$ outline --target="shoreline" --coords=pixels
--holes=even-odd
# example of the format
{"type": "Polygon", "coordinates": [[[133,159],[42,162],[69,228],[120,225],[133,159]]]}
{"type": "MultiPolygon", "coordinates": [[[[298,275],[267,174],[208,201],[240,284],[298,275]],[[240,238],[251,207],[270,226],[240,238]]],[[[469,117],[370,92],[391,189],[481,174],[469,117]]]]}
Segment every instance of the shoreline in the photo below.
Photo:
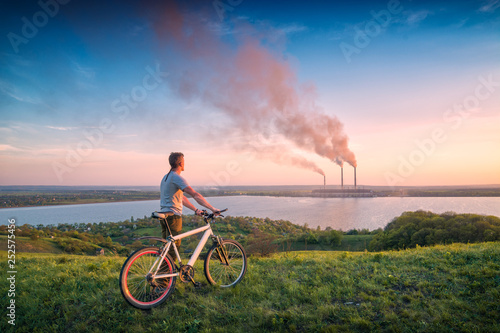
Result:
{"type": "MultiPolygon", "coordinates": [[[[8,209],[23,208],[48,207],[77,205],[96,204],[132,202],[150,201],[161,200],[158,198],[146,198],[144,199],[136,199],[104,200],[82,200],[69,203],[70,202],[65,202],[36,205],[20,205],[8,207],[0,207],[0,210],[8,209]]],[[[203,196],[208,198],[213,197],[238,197],[242,196],[257,197],[275,197],[298,198],[335,198],[337,197],[319,196],[301,193],[268,193],[260,192],[258,193],[230,193],[223,195],[217,195],[203,194],[203,196]]],[[[338,197],[336,198],[349,199],[355,199],[364,198],[368,199],[379,198],[495,198],[500,197],[500,193],[497,195],[377,195],[370,197],[338,197]]]]}
{"type": "Polygon", "coordinates": [[[63,203],[56,204],[38,205],[31,205],[8,207],[0,207],[0,210],[5,209],[26,208],[46,207],[63,206],[77,205],[96,204],[116,203],[125,202],[130,202],[149,201],[153,201],[157,199],[143,199],[141,200],[117,200],[109,201],[101,202],[103,201],[87,202],[63,203]]]}

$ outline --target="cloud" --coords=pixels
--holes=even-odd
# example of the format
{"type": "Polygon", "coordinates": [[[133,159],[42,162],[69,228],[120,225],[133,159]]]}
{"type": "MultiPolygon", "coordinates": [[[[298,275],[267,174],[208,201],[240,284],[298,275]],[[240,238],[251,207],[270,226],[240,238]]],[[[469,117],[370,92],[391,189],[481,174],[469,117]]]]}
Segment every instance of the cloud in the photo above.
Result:
{"type": "Polygon", "coordinates": [[[485,2],[484,3],[478,10],[479,12],[492,13],[496,11],[500,6],[500,0],[489,0],[485,2]]]}
{"type": "Polygon", "coordinates": [[[75,85],[78,89],[84,90],[88,90],[95,89],[96,85],[92,84],[95,82],[96,71],[92,68],[83,66],[79,63],[72,60],[71,67],[76,76],[74,81],[75,85]]]}
{"type": "Polygon", "coordinates": [[[468,21],[469,23],[470,18],[466,17],[468,18],[465,18],[461,20],[457,23],[453,24],[452,27],[458,29],[462,28],[468,21]]]}
{"type": "Polygon", "coordinates": [[[289,35],[302,32],[308,31],[308,27],[300,24],[289,24],[291,25],[282,26],[276,29],[280,32],[280,33],[285,35],[289,35]]]}
{"type": "Polygon", "coordinates": [[[0,52],[0,59],[3,58],[6,64],[8,63],[12,65],[10,69],[22,67],[31,67],[34,65],[32,61],[27,59],[21,55],[17,55],[5,52],[0,52]]]}
{"type": "Polygon", "coordinates": [[[291,24],[287,25],[283,25],[278,27],[271,30],[268,37],[270,41],[275,41],[288,38],[293,35],[296,34],[308,31],[308,27],[305,26],[300,24],[291,24]]]}
{"type": "Polygon", "coordinates": [[[149,28],[146,24],[136,24],[131,28],[130,35],[134,37],[139,36],[145,31],[149,28]]]}
{"type": "Polygon", "coordinates": [[[1,93],[10,97],[20,102],[23,102],[36,105],[40,105],[44,104],[43,102],[38,99],[33,98],[29,96],[26,96],[19,92],[19,90],[13,85],[8,82],[1,80],[0,81],[0,93],[1,93]]]}
{"type": "Polygon", "coordinates": [[[46,128],[55,130],[64,131],[69,131],[79,129],[79,127],[69,127],[71,126],[65,127],[49,126],[45,126],[46,128]]]}
{"type": "Polygon", "coordinates": [[[421,10],[415,12],[409,11],[405,12],[406,16],[406,21],[405,23],[410,26],[415,26],[419,25],[419,23],[425,20],[428,16],[432,14],[433,13],[427,10],[421,10]]]}
{"type": "Polygon", "coordinates": [[[89,67],[85,67],[74,61],[72,63],[72,68],[75,73],[79,76],[85,79],[90,80],[94,79],[95,77],[95,70],[89,67]]]}
{"type": "Polygon", "coordinates": [[[0,152],[16,152],[25,151],[25,150],[15,147],[11,145],[5,144],[0,144],[0,152]]]}
{"type": "Polygon", "coordinates": [[[297,23],[282,24],[278,26],[273,25],[267,21],[259,20],[252,20],[247,17],[240,16],[230,21],[220,21],[207,19],[203,19],[203,23],[206,27],[208,31],[212,32],[218,36],[234,35],[240,37],[250,35],[265,35],[265,38],[271,41],[275,41],[284,38],[288,38],[292,35],[308,31],[310,29],[303,24],[297,23]]]}

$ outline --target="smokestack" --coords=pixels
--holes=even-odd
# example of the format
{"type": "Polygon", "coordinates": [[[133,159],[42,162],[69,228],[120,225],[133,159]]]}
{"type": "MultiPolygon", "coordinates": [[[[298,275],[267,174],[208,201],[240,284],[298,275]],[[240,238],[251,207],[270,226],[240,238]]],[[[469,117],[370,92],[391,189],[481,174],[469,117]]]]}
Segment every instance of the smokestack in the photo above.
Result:
{"type": "Polygon", "coordinates": [[[324,189],[326,189],[326,175],[324,175],[324,189]]]}
{"type": "Polygon", "coordinates": [[[355,189],[357,185],[356,176],[356,167],[354,167],[354,185],[355,189]]]}
{"type": "Polygon", "coordinates": [[[343,168],[341,165],[341,187],[343,190],[343,168]]]}

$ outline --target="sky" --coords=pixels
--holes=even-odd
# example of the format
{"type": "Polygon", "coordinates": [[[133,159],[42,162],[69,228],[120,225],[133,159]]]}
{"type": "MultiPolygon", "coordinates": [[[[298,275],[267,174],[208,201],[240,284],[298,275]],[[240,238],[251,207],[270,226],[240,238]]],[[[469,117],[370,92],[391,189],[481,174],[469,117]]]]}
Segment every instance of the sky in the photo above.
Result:
{"type": "Polygon", "coordinates": [[[500,184],[500,0],[468,1],[328,1],[252,1],[248,0],[180,1],[110,1],[45,0],[39,1],[3,1],[0,19],[0,185],[83,185],[156,186],[169,169],[168,156],[172,151],[185,153],[185,177],[192,186],[270,185],[340,185],[340,166],[344,171],[344,185],[353,185],[354,167],[358,185],[408,186],[500,184]]]}

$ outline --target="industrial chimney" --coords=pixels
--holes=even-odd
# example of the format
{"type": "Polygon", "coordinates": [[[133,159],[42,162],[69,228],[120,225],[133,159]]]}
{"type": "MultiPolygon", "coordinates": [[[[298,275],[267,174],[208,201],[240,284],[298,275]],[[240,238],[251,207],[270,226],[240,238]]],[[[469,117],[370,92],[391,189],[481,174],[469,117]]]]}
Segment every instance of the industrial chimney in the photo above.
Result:
{"type": "Polygon", "coordinates": [[[357,185],[356,176],[356,167],[354,167],[354,184],[355,190],[357,185]]]}
{"type": "Polygon", "coordinates": [[[343,166],[341,166],[341,187],[343,190],[343,166]]]}

